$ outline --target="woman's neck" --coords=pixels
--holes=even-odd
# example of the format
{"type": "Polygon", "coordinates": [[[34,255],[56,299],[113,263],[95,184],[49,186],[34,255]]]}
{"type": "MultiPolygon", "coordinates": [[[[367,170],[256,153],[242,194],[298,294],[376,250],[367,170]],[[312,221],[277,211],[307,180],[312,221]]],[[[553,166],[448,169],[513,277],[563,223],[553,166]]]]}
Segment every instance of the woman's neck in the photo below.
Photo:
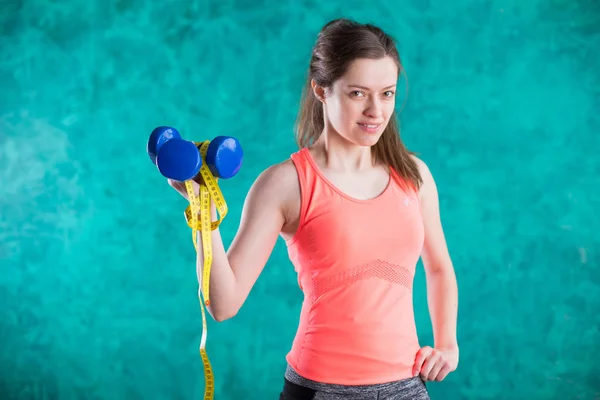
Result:
{"type": "Polygon", "coordinates": [[[371,147],[359,146],[350,142],[339,134],[331,129],[325,128],[318,140],[311,146],[316,156],[323,161],[324,165],[329,169],[351,172],[373,168],[374,167],[371,147]]]}

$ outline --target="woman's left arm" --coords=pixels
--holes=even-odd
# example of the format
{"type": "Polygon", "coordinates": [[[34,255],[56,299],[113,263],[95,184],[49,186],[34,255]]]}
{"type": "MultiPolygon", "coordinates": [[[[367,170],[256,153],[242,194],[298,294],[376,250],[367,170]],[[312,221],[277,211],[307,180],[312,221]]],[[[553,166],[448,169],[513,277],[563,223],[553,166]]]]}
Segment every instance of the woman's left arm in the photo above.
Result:
{"type": "Polygon", "coordinates": [[[426,274],[427,290],[427,298],[434,336],[434,348],[427,346],[420,349],[416,357],[413,372],[415,376],[420,374],[424,380],[435,380],[440,381],[457,368],[458,360],[457,325],[458,301],[458,287],[455,272],[447,246],[441,222],[437,187],[429,169],[422,160],[417,160],[423,183],[419,193],[425,234],[425,238],[421,256],[426,274]]]}

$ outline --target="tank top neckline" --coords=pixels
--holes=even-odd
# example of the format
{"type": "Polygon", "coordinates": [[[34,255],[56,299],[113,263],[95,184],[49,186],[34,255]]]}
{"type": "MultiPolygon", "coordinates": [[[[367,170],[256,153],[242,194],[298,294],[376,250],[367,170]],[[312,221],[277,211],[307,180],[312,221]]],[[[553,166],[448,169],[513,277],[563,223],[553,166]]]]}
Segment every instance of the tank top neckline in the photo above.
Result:
{"type": "Polygon", "coordinates": [[[374,197],[367,199],[360,199],[349,195],[340,189],[327,178],[327,177],[317,164],[315,160],[310,152],[308,148],[304,147],[301,151],[306,159],[313,169],[318,176],[322,179],[324,183],[328,186],[336,193],[345,199],[355,203],[364,204],[368,204],[377,201],[385,196],[391,189],[393,182],[393,170],[390,168],[389,180],[382,192],[374,197]]]}

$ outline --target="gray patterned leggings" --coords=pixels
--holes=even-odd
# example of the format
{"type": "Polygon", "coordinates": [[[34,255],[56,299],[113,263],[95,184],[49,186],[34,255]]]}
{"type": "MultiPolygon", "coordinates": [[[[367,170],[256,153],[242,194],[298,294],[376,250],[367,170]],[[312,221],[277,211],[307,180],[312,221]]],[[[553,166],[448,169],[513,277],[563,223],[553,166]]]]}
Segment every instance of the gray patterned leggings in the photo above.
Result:
{"type": "Polygon", "coordinates": [[[306,379],[300,376],[292,369],[288,366],[285,375],[284,386],[279,398],[279,400],[430,400],[425,384],[421,378],[417,377],[388,383],[373,385],[349,386],[341,385],[325,384],[306,379]]]}

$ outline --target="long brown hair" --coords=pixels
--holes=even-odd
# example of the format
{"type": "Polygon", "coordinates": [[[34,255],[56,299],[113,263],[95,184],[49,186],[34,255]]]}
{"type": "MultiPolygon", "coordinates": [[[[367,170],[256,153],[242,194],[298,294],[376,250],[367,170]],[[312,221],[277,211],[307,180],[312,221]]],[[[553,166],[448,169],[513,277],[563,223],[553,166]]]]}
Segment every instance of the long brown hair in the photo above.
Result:
{"type": "MultiPolygon", "coordinates": [[[[324,120],[322,104],[316,97],[311,86],[311,79],[320,86],[328,88],[345,73],[350,63],[357,58],[379,59],[388,56],[394,60],[398,68],[399,74],[404,70],[393,38],[381,29],[370,24],[362,24],[346,19],[336,19],[326,24],[319,33],[316,43],[313,48],[307,79],[303,90],[300,107],[296,123],[296,142],[300,148],[308,147],[319,138],[324,128],[324,120]]],[[[375,162],[381,162],[394,169],[404,182],[410,182],[417,190],[422,184],[422,180],[416,163],[411,155],[415,154],[407,149],[400,138],[399,122],[394,111],[380,139],[372,148],[372,152],[375,162]]]]}

